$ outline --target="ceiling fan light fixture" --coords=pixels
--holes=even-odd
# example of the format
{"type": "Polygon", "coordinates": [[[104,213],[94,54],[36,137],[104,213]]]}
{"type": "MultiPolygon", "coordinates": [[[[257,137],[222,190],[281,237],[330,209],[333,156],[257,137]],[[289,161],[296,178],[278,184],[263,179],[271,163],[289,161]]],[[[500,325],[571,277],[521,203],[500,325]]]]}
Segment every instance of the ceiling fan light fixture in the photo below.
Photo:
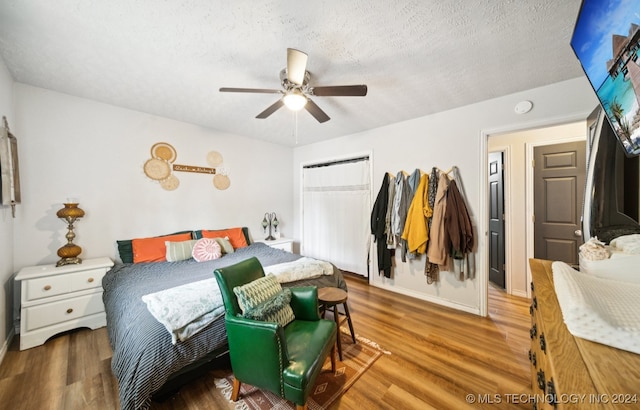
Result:
{"type": "Polygon", "coordinates": [[[302,109],[307,103],[307,99],[299,90],[293,90],[287,93],[286,93],[283,99],[284,104],[292,111],[298,111],[302,109]]]}

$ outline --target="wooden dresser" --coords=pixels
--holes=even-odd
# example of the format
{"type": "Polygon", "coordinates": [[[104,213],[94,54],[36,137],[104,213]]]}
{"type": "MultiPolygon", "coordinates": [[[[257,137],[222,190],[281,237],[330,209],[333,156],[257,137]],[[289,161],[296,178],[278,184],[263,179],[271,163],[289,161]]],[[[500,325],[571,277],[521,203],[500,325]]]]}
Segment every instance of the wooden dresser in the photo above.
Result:
{"type": "Polygon", "coordinates": [[[532,275],[532,302],[530,310],[532,319],[530,360],[534,409],[564,409],[568,408],[583,409],[640,409],[640,355],[576,337],[570,333],[564,323],[554,288],[551,261],[531,259],[530,264],[532,275]]]}

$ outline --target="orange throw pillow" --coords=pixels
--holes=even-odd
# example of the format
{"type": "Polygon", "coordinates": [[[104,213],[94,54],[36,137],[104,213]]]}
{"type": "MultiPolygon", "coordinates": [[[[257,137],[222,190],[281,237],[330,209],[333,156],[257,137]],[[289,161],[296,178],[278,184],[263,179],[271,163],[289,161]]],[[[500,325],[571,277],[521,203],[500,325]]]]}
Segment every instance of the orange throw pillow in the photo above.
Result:
{"type": "Polygon", "coordinates": [[[240,248],[248,246],[246,239],[242,231],[242,227],[233,228],[222,230],[202,230],[202,238],[220,238],[228,237],[229,240],[234,249],[240,248]]]}
{"type": "Polygon", "coordinates": [[[134,239],[132,240],[133,256],[133,263],[150,262],[161,262],[166,261],[166,248],[165,241],[179,242],[192,239],[192,233],[183,233],[158,237],[134,239]]]}

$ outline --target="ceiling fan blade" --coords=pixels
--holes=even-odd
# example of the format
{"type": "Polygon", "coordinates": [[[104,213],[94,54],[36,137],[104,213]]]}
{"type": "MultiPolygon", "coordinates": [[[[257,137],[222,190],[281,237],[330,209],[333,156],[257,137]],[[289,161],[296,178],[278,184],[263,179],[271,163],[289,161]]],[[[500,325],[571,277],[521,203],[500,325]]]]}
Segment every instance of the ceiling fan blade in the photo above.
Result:
{"type": "Polygon", "coordinates": [[[282,99],[280,99],[277,101],[262,112],[256,116],[256,118],[263,119],[267,118],[268,117],[284,105],[282,99]]]}
{"type": "Polygon", "coordinates": [[[302,85],[305,77],[308,55],[296,49],[288,48],[287,51],[287,77],[289,82],[293,83],[297,85],[302,85]]]}
{"type": "Polygon", "coordinates": [[[366,96],[368,90],[366,85],[347,85],[343,86],[323,86],[313,87],[310,93],[316,96],[366,96]]]}
{"type": "Polygon", "coordinates": [[[279,93],[283,92],[281,90],[271,89],[266,89],[244,88],[235,88],[223,87],[218,90],[221,92],[228,92],[249,93],[279,93]]]}
{"type": "Polygon", "coordinates": [[[323,123],[329,120],[330,118],[319,106],[314,103],[311,99],[307,98],[307,102],[305,106],[305,108],[318,122],[323,123]]]}

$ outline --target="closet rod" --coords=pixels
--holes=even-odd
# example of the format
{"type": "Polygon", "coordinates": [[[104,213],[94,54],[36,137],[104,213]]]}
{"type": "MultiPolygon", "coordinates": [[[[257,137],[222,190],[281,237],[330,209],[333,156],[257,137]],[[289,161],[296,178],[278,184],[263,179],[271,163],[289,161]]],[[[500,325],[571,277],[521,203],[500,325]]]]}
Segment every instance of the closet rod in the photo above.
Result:
{"type": "Polygon", "coordinates": [[[310,168],[326,167],[327,166],[337,165],[357,162],[370,160],[368,155],[366,156],[358,157],[341,160],[337,160],[328,162],[309,165],[307,165],[303,166],[303,169],[310,168]]]}

